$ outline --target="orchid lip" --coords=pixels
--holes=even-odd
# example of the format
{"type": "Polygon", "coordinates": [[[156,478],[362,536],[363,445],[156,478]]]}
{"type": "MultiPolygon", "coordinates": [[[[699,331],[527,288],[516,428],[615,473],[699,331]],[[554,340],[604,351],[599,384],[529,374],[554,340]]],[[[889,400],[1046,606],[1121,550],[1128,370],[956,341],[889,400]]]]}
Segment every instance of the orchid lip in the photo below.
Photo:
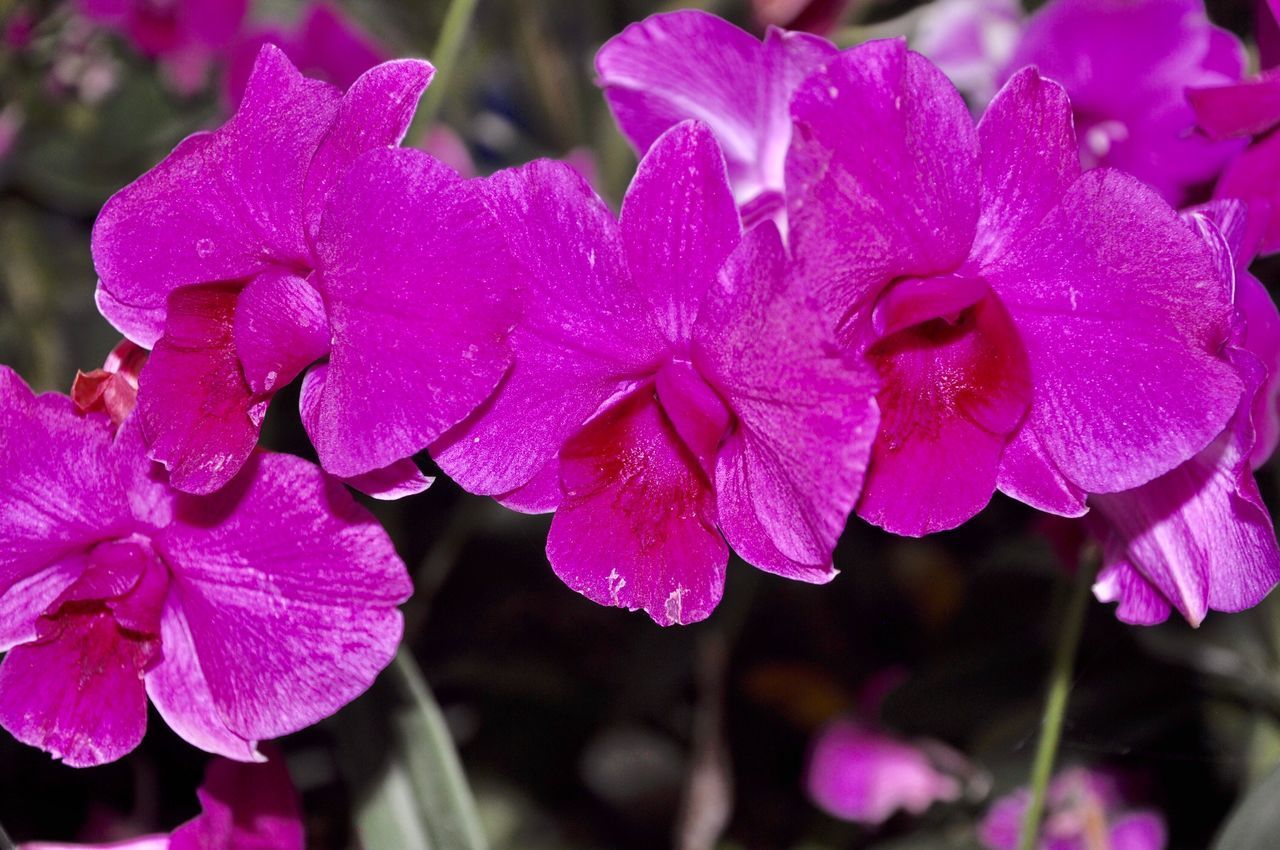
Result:
{"type": "Polygon", "coordinates": [[[956,274],[923,278],[903,278],[891,283],[880,296],[872,310],[872,326],[878,338],[883,338],[905,329],[938,319],[954,325],[963,312],[975,305],[991,292],[983,278],[956,274]]]}

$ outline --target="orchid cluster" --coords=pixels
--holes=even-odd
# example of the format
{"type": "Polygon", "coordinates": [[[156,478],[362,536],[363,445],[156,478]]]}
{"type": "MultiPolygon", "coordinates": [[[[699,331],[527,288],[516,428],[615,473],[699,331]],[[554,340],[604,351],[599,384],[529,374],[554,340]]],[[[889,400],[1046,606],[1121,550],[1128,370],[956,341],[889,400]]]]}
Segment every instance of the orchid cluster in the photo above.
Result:
{"type": "MultiPolygon", "coordinates": [[[[640,158],[618,214],[566,163],[544,160],[468,178],[427,152],[400,145],[435,71],[425,60],[383,61],[367,46],[325,82],[305,75],[315,32],[246,35],[258,53],[241,85],[231,64],[233,115],[217,129],[191,136],[103,206],[91,235],[99,311],[126,339],[101,369],[80,377],[71,396],[34,394],[14,371],[0,370],[0,726],[73,766],[99,765],[127,755],[144,737],[148,703],[191,745],[245,763],[263,759],[259,744],[324,719],[368,688],[396,651],[410,578],[388,537],[350,491],[393,500],[426,490],[424,453],[463,489],[524,513],[551,513],[546,558],[564,584],[598,604],[642,611],[662,626],[705,620],[721,601],[731,552],[756,569],[815,585],[834,580],[833,551],[852,514],[895,535],[924,536],[964,525],[999,492],[1051,516],[1083,518],[1104,559],[1093,593],[1128,623],[1157,624],[1175,610],[1190,623],[1255,606],[1280,580],[1280,546],[1252,473],[1280,441],[1280,314],[1248,263],[1280,245],[1280,75],[1245,78],[1241,43],[1209,22],[1197,0],[1054,0],[1030,17],[1000,15],[1007,37],[999,62],[968,55],[947,34],[969,39],[992,18],[936,24],[913,52],[904,39],[874,40],[843,50],[819,35],[770,28],[762,40],[702,11],[667,12],[630,26],[600,48],[595,68],[611,113],[640,158]],[[317,463],[260,448],[264,419],[287,414],[275,398],[292,383],[317,463]],[[943,69],[963,65],[968,102],[943,69]]],[[[829,729],[815,754],[813,794],[838,815],[871,822],[962,794],[914,745],[848,720],[829,729]],[[898,794],[870,767],[883,757],[915,778],[898,794]]],[[[200,55],[230,42],[245,9],[211,22],[208,4],[180,3],[160,22],[127,3],[83,2],[153,53],[200,55]]],[[[1118,796],[1084,776],[1064,776],[1051,797],[1055,807],[1116,807],[1118,796]]],[[[144,847],[232,846],[185,837],[228,818],[223,792],[208,791],[202,819],[144,847]]],[[[1002,804],[982,829],[989,847],[1010,847],[1002,804]]],[[[289,821],[253,846],[301,846],[289,821]]],[[[1163,825],[1132,817],[1112,829],[1163,835],[1163,825]]],[[[210,772],[211,787],[228,787],[225,762],[210,772]]]]}

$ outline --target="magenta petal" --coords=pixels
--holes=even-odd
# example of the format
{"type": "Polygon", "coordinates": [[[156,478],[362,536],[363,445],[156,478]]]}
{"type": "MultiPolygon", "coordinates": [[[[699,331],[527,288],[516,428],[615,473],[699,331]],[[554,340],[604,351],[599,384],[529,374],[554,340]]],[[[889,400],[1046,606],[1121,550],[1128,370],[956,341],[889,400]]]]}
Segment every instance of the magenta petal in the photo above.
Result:
{"type": "Polygon", "coordinates": [[[378,500],[394,500],[422,492],[430,487],[434,479],[423,474],[415,462],[409,457],[386,466],[361,475],[343,479],[344,483],[362,493],[378,500]]]}
{"type": "Polygon", "coordinates": [[[720,449],[715,476],[720,525],[731,546],[749,563],[771,572],[807,581],[825,581],[835,576],[830,557],[859,494],[878,420],[874,394],[878,379],[868,362],[840,350],[825,319],[789,283],[786,258],[776,228],[766,223],[751,232],[727,264],[716,288],[709,295],[694,331],[694,362],[737,418],[736,429],[720,449]]]}
{"type": "Polygon", "coordinates": [[[1280,440],[1280,312],[1267,290],[1259,280],[1246,271],[1237,274],[1235,299],[1237,307],[1244,319],[1246,333],[1240,345],[1256,357],[1263,366],[1266,376],[1254,399],[1251,416],[1252,425],[1255,431],[1255,440],[1250,459],[1253,468],[1259,467],[1271,456],[1280,440]]]}
{"type": "Polygon", "coordinates": [[[234,117],[218,130],[189,137],[156,167],[109,199],[93,228],[93,255],[102,286],[115,299],[139,309],[163,308],[169,293],[179,286],[242,279],[263,270],[268,262],[308,264],[309,256],[302,225],[304,182],[310,162],[336,115],[338,92],[326,84],[303,78],[278,48],[266,45],[260,54],[244,101],[234,117]]]}
{"type": "Polygon", "coordinates": [[[1273,71],[1251,79],[1227,85],[1188,89],[1187,97],[1195,111],[1200,127],[1212,137],[1218,139],[1241,135],[1260,135],[1280,124],[1280,72],[1273,71]]]}
{"type": "Polygon", "coordinates": [[[151,349],[162,335],[165,318],[165,307],[142,308],[131,305],[117,299],[99,283],[95,291],[95,302],[101,315],[126,338],[143,348],[151,349]]]}
{"type": "Polygon", "coordinates": [[[507,493],[524,485],[553,458],[565,441],[627,382],[651,372],[667,346],[657,320],[629,281],[618,228],[612,214],[581,177],[566,164],[545,160],[497,173],[482,186],[515,265],[508,284],[519,291],[524,310],[510,337],[516,361],[491,398],[468,420],[431,448],[443,470],[469,491],[485,495],[507,493]]]}
{"type": "Polygon", "coordinates": [[[133,750],[142,741],[146,726],[146,698],[142,680],[142,668],[150,654],[149,642],[126,637],[107,610],[69,616],[56,637],[12,648],[0,664],[0,724],[22,742],[46,751],[73,767],[93,766],[113,761],[133,750]]]}
{"type": "Polygon", "coordinates": [[[1093,593],[1099,602],[1117,602],[1116,615],[1120,621],[1133,625],[1156,625],[1167,620],[1173,608],[1167,598],[1126,559],[1122,541],[1108,541],[1104,546],[1106,565],[1101,569],[1093,587],[1093,593]]]}
{"type": "Polygon", "coordinates": [[[939,318],[884,338],[869,351],[885,383],[877,396],[881,414],[880,429],[874,445],[865,490],[857,508],[860,516],[894,533],[915,536],[952,528],[972,517],[986,505],[995,490],[998,466],[1004,446],[1015,432],[1032,398],[1032,383],[1025,352],[1006,311],[991,294],[953,321],[939,318]]]}
{"type": "MultiPolygon", "coordinates": [[[[1203,452],[1165,475],[1141,487],[1126,492],[1090,497],[1090,503],[1106,523],[1107,549],[1140,574],[1194,625],[1198,625],[1208,609],[1235,612],[1257,605],[1280,580],[1280,550],[1270,516],[1260,496],[1249,462],[1253,433],[1249,420],[1251,404],[1243,404],[1231,427],[1203,452]]],[[[1245,365],[1251,374],[1250,384],[1256,387],[1262,376],[1257,363],[1245,365]]],[[[1123,584],[1111,596],[1123,602],[1123,584]]]]}
{"type": "Polygon", "coordinates": [[[256,749],[256,743],[232,732],[217,709],[208,682],[200,664],[179,600],[171,598],[162,613],[161,624],[162,660],[146,673],[145,684],[147,695],[165,722],[179,737],[202,750],[240,761],[259,761],[263,758],[256,749]]]}
{"type": "Polygon", "coordinates": [[[850,721],[837,721],[821,732],[815,744],[807,774],[808,791],[815,804],[836,818],[871,825],[881,824],[900,809],[918,815],[936,802],[957,800],[962,788],[956,779],[939,771],[920,748],[850,721]]]}
{"type": "Polygon", "coordinates": [[[1262,138],[1234,159],[1223,172],[1214,190],[1215,198],[1239,198],[1249,204],[1249,234],[1245,243],[1257,242],[1261,253],[1272,253],[1280,250],[1280,131],[1262,138]]]}
{"type": "Polygon", "coordinates": [[[1028,20],[1007,72],[1034,65],[1042,76],[1060,83],[1070,95],[1086,167],[1102,166],[1122,169],[1155,188],[1172,204],[1182,205],[1198,185],[1212,179],[1239,149],[1234,143],[1213,143],[1194,130],[1195,116],[1186,98],[1186,88],[1221,84],[1237,80],[1243,71],[1244,51],[1240,40],[1210,23],[1202,0],[1069,0],[1044,4],[1028,20]]]}
{"type": "Polygon", "coordinates": [[[183,499],[175,522],[156,538],[157,547],[173,572],[174,588],[182,600],[182,615],[217,710],[233,733],[250,741],[289,733],[329,715],[364,691],[391,659],[401,634],[402,620],[396,607],[412,590],[404,567],[385,532],[340,483],[305,461],[290,456],[258,454],[235,483],[211,497],[183,499]]]}
{"type": "Polygon", "coordinates": [[[764,43],[722,19],[702,11],[690,10],[654,15],[627,28],[604,45],[596,55],[596,67],[605,96],[623,133],[642,154],[670,127],[689,118],[707,123],[725,152],[738,201],[744,203],[765,191],[783,189],[783,164],[792,128],[786,109],[792,93],[806,75],[835,53],[835,47],[825,40],[800,33],[786,33],[771,28],[764,43]]]}
{"type": "Polygon", "coordinates": [[[1109,837],[1110,850],[1165,850],[1167,841],[1167,830],[1163,819],[1159,814],[1152,812],[1137,812],[1120,817],[1112,824],[1109,837]]]}
{"type": "Polygon", "coordinates": [[[257,443],[263,409],[244,378],[234,344],[234,318],[238,293],[232,288],[217,286],[193,286],[175,290],[170,297],[166,333],[157,344],[140,376],[138,409],[153,459],[167,465],[173,486],[185,492],[206,494],[221,488],[236,475],[257,443]]]}
{"type": "Polygon", "coordinates": [[[686,624],[707,618],[722,596],[728,549],[715,527],[715,507],[711,488],[664,415],[650,386],[642,387],[601,414],[570,440],[561,453],[561,476],[566,497],[553,518],[546,551],[554,571],[569,587],[597,603],[644,611],[659,625],[686,624]]]}
{"type": "Polygon", "coordinates": [[[19,376],[7,367],[0,366],[0,468],[5,472],[0,477],[0,587],[7,588],[47,566],[102,539],[129,535],[135,521],[111,457],[112,437],[110,422],[102,415],[79,416],[69,398],[61,396],[34,396],[19,376]]]}
{"type": "Polygon", "coordinates": [[[948,80],[922,56],[908,52],[901,39],[870,42],[844,52],[800,86],[791,105],[797,128],[787,163],[792,246],[803,271],[823,295],[834,316],[845,319],[854,306],[892,280],[901,277],[929,277],[954,271],[968,256],[978,215],[978,144],[973,122],[961,97],[948,80]]]}
{"type": "Polygon", "coordinates": [[[258,276],[240,293],[234,308],[233,332],[234,348],[250,390],[257,394],[271,393],[290,383],[306,366],[325,355],[329,349],[330,335],[324,304],[318,292],[305,279],[286,272],[273,270],[258,276]]]}
{"type": "Polygon", "coordinates": [[[714,286],[716,273],[740,239],[740,225],[721,150],[707,125],[692,121],[678,124],[658,138],[643,157],[624,199],[619,224],[632,281],[648,301],[669,341],[687,340],[703,296],[714,286]]]}
{"type": "Polygon", "coordinates": [[[209,765],[204,782],[197,793],[202,807],[202,813],[173,832],[169,850],[305,850],[305,836],[299,800],[281,753],[277,751],[263,764],[244,764],[223,760],[213,760],[209,765]]]}
{"type": "Polygon", "coordinates": [[[1057,84],[1039,76],[1033,68],[1026,68],[1008,81],[988,107],[978,127],[982,166],[982,209],[973,257],[980,262],[998,256],[1008,244],[1035,226],[1060,200],[1081,172],[1070,105],[1065,91],[1057,84]]]}
{"type": "Polygon", "coordinates": [[[72,556],[13,583],[0,592],[0,654],[17,645],[35,640],[37,636],[36,622],[40,616],[84,571],[86,563],[83,556],[72,556]]]}
{"type": "Polygon", "coordinates": [[[344,478],[367,473],[417,453],[472,412],[491,392],[507,369],[510,358],[506,337],[513,323],[514,306],[504,285],[506,261],[497,233],[472,184],[461,182],[452,171],[423,152],[406,149],[368,152],[357,163],[332,195],[317,248],[321,264],[314,279],[327,304],[333,339],[328,369],[307,429],[325,469],[344,478]]]}
{"type": "Polygon", "coordinates": [[[997,476],[997,488],[1007,495],[1041,511],[1065,517],[1081,517],[1087,512],[1086,493],[1065,477],[1045,448],[1034,430],[1030,428],[1021,428],[1011,442],[1007,445],[1001,458],[997,476]]]}
{"type": "Polygon", "coordinates": [[[1242,386],[1232,367],[1218,355],[1231,324],[1230,291],[1223,284],[1206,243],[1147,187],[1124,174],[1103,170],[1084,174],[1045,218],[982,271],[1012,316],[1024,345],[1036,383],[1034,400],[1026,423],[1066,479],[1091,493],[1130,489],[1167,471],[1203,448],[1222,430],[1241,398],[1242,386]]]}
{"type": "Polygon", "coordinates": [[[308,239],[315,239],[319,232],[326,199],[360,155],[375,149],[396,147],[405,135],[420,98],[434,75],[434,69],[427,61],[406,59],[383,63],[364,71],[343,96],[332,127],[315,153],[306,178],[306,218],[308,239]]]}
{"type": "Polygon", "coordinates": [[[323,77],[341,88],[351,86],[362,73],[389,58],[385,49],[340,10],[326,3],[312,1],[295,42],[299,55],[298,61],[301,66],[318,71],[323,77]]]}

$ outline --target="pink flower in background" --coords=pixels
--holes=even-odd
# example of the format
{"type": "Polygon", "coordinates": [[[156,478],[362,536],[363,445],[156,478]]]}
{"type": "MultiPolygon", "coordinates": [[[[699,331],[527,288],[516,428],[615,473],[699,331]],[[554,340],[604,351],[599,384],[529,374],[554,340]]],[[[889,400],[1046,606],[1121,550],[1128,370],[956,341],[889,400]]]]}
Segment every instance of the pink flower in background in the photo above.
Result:
{"type": "Polygon", "coordinates": [[[599,603],[644,610],[661,625],[705,619],[721,598],[729,544],[751,565],[792,578],[820,583],[832,578],[831,552],[858,492],[876,419],[870,367],[838,351],[821,318],[786,281],[788,262],[773,225],[757,227],[741,244],[739,222],[722,155],[709,127],[688,121],[661,135],[641,161],[618,220],[568,165],[544,160],[492,176],[485,189],[519,268],[513,282],[524,300],[524,313],[511,338],[516,361],[498,391],[473,417],[431,449],[440,466],[464,487],[525,511],[555,511],[546,550],[554,571],[570,587],[599,603]]]}
{"type": "Polygon", "coordinates": [[[831,723],[819,733],[811,753],[807,776],[807,786],[810,797],[817,806],[836,818],[871,825],[881,824],[899,810],[919,815],[936,802],[956,801],[962,795],[962,784],[956,777],[940,767],[930,755],[930,750],[946,751],[952,759],[963,759],[938,744],[917,745],[855,720],[841,719],[831,723]]]}
{"type": "Polygon", "coordinates": [[[980,114],[998,90],[1001,74],[1017,46],[1023,24],[1023,13],[1020,0],[934,0],[922,8],[911,41],[912,48],[927,57],[947,75],[968,100],[972,109],[980,114]]]}
{"type": "Polygon", "coordinates": [[[308,76],[324,80],[342,89],[348,88],[369,69],[392,58],[392,54],[340,10],[324,2],[312,2],[307,4],[299,22],[293,30],[268,29],[247,34],[228,53],[224,81],[224,89],[228,101],[234,107],[239,105],[262,46],[269,43],[280,47],[296,67],[308,76]]]}
{"type": "MultiPolygon", "coordinates": [[[[1107,772],[1076,768],[1063,771],[1055,776],[1049,787],[1046,816],[1038,845],[1039,850],[1092,850],[1098,846],[1112,850],[1164,850],[1167,840],[1164,820],[1157,811],[1128,809],[1122,781],[1107,772]]],[[[1030,793],[1020,790],[995,802],[979,826],[979,839],[988,850],[1017,850],[1021,821],[1030,801],[1030,793]]]]}
{"type": "Polygon", "coordinates": [[[727,159],[733,190],[747,225],[775,216],[783,207],[784,165],[791,136],[790,97],[805,76],[837,52],[835,46],[816,36],[770,28],[763,43],[724,20],[704,12],[691,10],[655,15],[630,26],[606,43],[595,56],[598,81],[624,135],[642,155],[670,126],[687,119],[703,120],[715,134],[727,159]]]}
{"type": "Polygon", "coordinates": [[[853,0],[752,0],[751,6],[755,20],[761,28],[777,27],[826,35],[836,28],[845,12],[853,5],[853,0]]]}
{"type": "Polygon", "coordinates": [[[1226,167],[1215,187],[1214,194],[1216,198],[1239,198],[1248,205],[1248,224],[1243,240],[1245,244],[1267,254],[1280,251],[1280,69],[1273,69],[1249,80],[1227,85],[1193,88],[1187,93],[1201,127],[1212,139],[1252,138],[1251,144],[1226,167]]]}
{"type": "Polygon", "coordinates": [[[298,457],[257,454],[233,484],[214,497],[190,497],[169,487],[162,469],[147,459],[135,416],[117,429],[103,414],[82,415],[65,395],[35,396],[13,371],[0,367],[0,622],[0,724],[19,740],[76,766],[97,765],[120,758],[138,745],[145,732],[148,699],[177,734],[199,748],[240,760],[258,760],[257,741],[284,735],[327,717],[366,689],[395,652],[403,627],[397,608],[412,591],[406,571],[384,531],[341,485],[298,457]]]}
{"type": "Polygon", "coordinates": [[[205,79],[209,66],[223,55],[239,35],[248,7],[249,0],[78,0],[78,9],[89,19],[120,32],[141,54],[161,61],[170,80],[178,91],[189,93],[199,88],[205,79]]]}
{"type": "Polygon", "coordinates": [[[196,792],[202,809],[201,813],[169,834],[156,834],[108,844],[74,844],[35,842],[19,845],[18,850],[305,850],[305,835],[298,797],[280,753],[273,747],[263,746],[270,759],[262,763],[243,763],[219,758],[209,762],[204,783],[196,792]]]}
{"type": "Polygon", "coordinates": [[[957,526],[981,510],[996,488],[1039,509],[1072,517],[1085,513],[1085,493],[1123,491],[1150,481],[1198,453],[1218,435],[1240,402],[1243,383],[1221,351],[1232,324],[1231,291],[1217,273],[1211,250],[1156,193],[1127,174],[1104,169],[1081,174],[1069,103],[1061,87],[1028,69],[1016,75],[995,98],[977,129],[957,91],[935,67],[897,40],[872,42],[844,53],[806,81],[792,102],[797,131],[788,164],[791,237],[799,272],[823,301],[850,349],[868,353],[884,381],[877,398],[882,419],[858,513],[896,534],[920,535],[957,526]]]}
{"type": "Polygon", "coordinates": [[[93,230],[93,254],[99,277],[100,311],[131,340],[154,351],[140,378],[140,419],[153,458],[167,465],[175,488],[207,494],[228,483],[252,453],[271,397],[305,370],[301,399],[302,418],[324,468],[374,496],[393,497],[419,491],[430,484],[409,458],[465,416],[492,391],[509,363],[503,337],[511,324],[500,295],[487,285],[493,231],[467,186],[449,169],[420,151],[390,149],[398,143],[433,72],[429,64],[412,60],[385,63],[364,74],[346,93],[301,75],[277,48],[264,46],[241,108],[222,128],[184,140],[169,157],[107,202],[93,230]]]}
{"type": "Polygon", "coordinates": [[[1190,216],[1217,250],[1224,280],[1234,284],[1237,326],[1227,352],[1245,380],[1247,391],[1227,429],[1203,451],[1171,472],[1132,491],[1090,497],[1089,527],[1103,544],[1104,564],[1093,591],[1101,601],[1118,602],[1117,616],[1126,623],[1151,624],[1165,620],[1173,607],[1193,625],[1199,625],[1209,609],[1232,612],[1255,606],[1280,580],[1280,551],[1271,519],[1252,472],[1272,454],[1280,437],[1280,315],[1263,285],[1246,271],[1251,254],[1240,251],[1245,219],[1238,203],[1218,202],[1190,216]]]}
{"type": "Polygon", "coordinates": [[[1008,77],[1027,65],[1034,65],[1040,74],[1061,84],[1070,96],[1084,167],[1107,166],[1122,169],[1157,189],[1171,205],[1179,206],[1205,198],[1208,185],[1242,146],[1237,142],[1214,142],[1194,132],[1195,118],[1185,94],[1187,88],[1221,84],[1239,80],[1244,68],[1244,50],[1236,36],[1209,23],[1202,0],[1052,0],[1030,17],[1004,76],[1008,77]]]}

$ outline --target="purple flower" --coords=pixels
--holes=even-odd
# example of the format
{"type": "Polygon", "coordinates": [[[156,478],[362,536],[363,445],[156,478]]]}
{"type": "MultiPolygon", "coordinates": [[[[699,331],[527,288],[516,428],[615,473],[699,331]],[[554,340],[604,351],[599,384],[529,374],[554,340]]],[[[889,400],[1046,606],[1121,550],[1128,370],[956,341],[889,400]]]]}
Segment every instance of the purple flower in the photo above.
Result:
{"type": "Polygon", "coordinates": [[[247,764],[218,758],[209,763],[204,783],[196,792],[202,809],[201,813],[169,834],[156,834],[108,844],[71,844],[36,842],[19,845],[19,850],[248,850],[305,850],[305,837],[298,797],[280,753],[273,748],[263,747],[271,752],[269,760],[259,764],[247,764]]]}
{"type": "Polygon", "coordinates": [[[851,0],[752,0],[751,5],[754,19],[762,27],[774,26],[825,35],[835,29],[848,9],[853,4],[851,0]]]}
{"type": "Polygon", "coordinates": [[[196,747],[241,760],[257,760],[256,742],[292,732],[331,714],[366,689],[394,652],[402,631],[397,607],[412,590],[406,571],[386,534],[342,486],[305,461],[285,455],[256,454],[233,484],[213,497],[193,497],[173,490],[161,469],[147,459],[134,416],[118,429],[102,414],[81,415],[65,395],[35,396],[14,372],[0,366],[0,650],[8,651],[0,667],[0,724],[17,738],[75,766],[97,765],[120,758],[137,746],[145,732],[148,698],[172,729],[196,747]]]}
{"type": "Polygon", "coordinates": [[[770,27],[763,43],[726,21],[705,12],[690,10],[655,15],[632,25],[606,43],[595,56],[599,82],[621,130],[641,154],[672,125],[690,118],[705,122],[715,134],[726,156],[733,190],[747,225],[776,215],[783,206],[784,165],[792,130],[787,104],[803,78],[836,53],[836,47],[820,37],[770,27]]]}
{"type": "Polygon", "coordinates": [[[1199,625],[1209,609],[1232,612],[1256,606],[1280,580],[1280,551],[1271,519],[1252,472],[1272,454],[1280,434],[1280,314],[1263,285],[1246,271],[1250,255],[1239,251],[1246,224],[1239,204],[1218,202],[1190,216],[1218,252],[1223,279],[1234,286],[1238,326],[1226,351],[1245,380],[1247,391],[1227,428],[1204,450],[1174,470],[1132,491],[1090,497],[1089,526],[1103,544],[1104,565],[1094,589],[1099,600],[1118,602],[1117,616],[1128,623],[1149,624],[1164,621],[1174,607],[1193,625],[1199,625]]]}
{"type": "Polygon", "coordinates": [[[1247,202],[1249,218],[1244,243],[1250,253],[1255,248],[1262,253],[1280,252],[1280,70],[1273,69],[1247,81],[1227,85],[1193,88],[1187,92],[1201,127],[1213,139],[1252,137],[1252,143],[1225,168],[1214,190],[1215,198],[1236,198],[1247,202]]]}
{"type": "Polygon", "coordinates": [[[1068,99],[1061,87],[1026,68],[1001,89],[976,129],[959,93],[934,66],[896,40],[873,42],[843,53],[805,82],[792,102],[797,132],[788,161],[791,238],[800,273],[825,304],[850,349],[868,352],[884,383],[877,397],[882,419],[858,513],[896,534],[919,535],[957,526],[981,510],[996,489],[1043,510],[1073,517],[1085,513],[1085,493],[1124,491],[1163,474],[1204,448],[1222,429],[1241,399],[1242,382],[1220,351],[1232,324],[1231,292],[1218,275],[1209,248],[1155,192],[1126,174],[1104,169],[1081,174],[1068,99]]]}
{"type": "Polygon", "coordinates": [[[1210,23],[1201,0],[1052,0],[1030,18],[1005,73],[1007,77],[1027,65],[1035,65],[1040,74],[1061,84],[1069,94],[1085,167],[1106,166],[1123,169],[1157,189],[1171,204],[1179,206],[1196,199],[1193,195],[1211,181],[1241,147],[1235,142],[1212,142],[1194,132],[1195,118],[1184,94],[1187,88],[1225,83],[1239,79],[1244,67],[1244,49],[1236,37],[1210,23]]]}
{"type": "Polygon", "coordinates": [[[309,76],[322,79],[342,89],[348,88],[369,69],[391,58],[388,51],[340,10],[324,2],[310,2],[306,7],[296,28],[291,31],[268,29],[248,34],[228,51],[224,82],[224,89],[228,102],[235,106],[239,105],[262,46],[269,43],[279,47],[296,67],[309,76]]]}
{"type": "Polygon", "coordinates": [[[93,230],[93,255],[100,278],[98,299],[101,312],[132,341],[155,349],[140,379],[140,420],[153,457],[168,466],[173,486],[194,493],[210,493],[228,482],[251,455],[271,396],[305,371],[301,399],[303,421],[325,469],[373,495],[392,497],[424,489],[429,483],[408,458],[463,418],[492,391],[509,363],[503,339],[511,321],[500,294],[487,284],[492,232],[470,190],[453,172],[421,151],[395,149],[433,72],[428,63],[409,60],[385,63],[365,73],[346,93],[301,75],[278,48],[264,46],[240,109],[221,129],[187,138],[159,165],[108,200],[93,230]]]}
{"type": "MultiPolygon", "coordinates": [[[[1076,768],[1060,772],[1050,784],[1046,817],[1042,827],[1038,847],[1042,850],[1090,850],[1095,847],[1106,847],[1112,850],[1163,850],[1166,844],[1166,826],[1159,813],[1149,810],[1132,810],[1126,807],[1123,784],[1117,777],[1105,772],[1076,768]]],[[[1016,850],[1021,822],[1030,800],[1029,791],[1020,790],[995,802],[979,826],[979,840],[990,850],[1016,850]]]]}
{"type": "Polygon", "coordinates": [[[705,619],[721,597],[729,543],[745,560],[770,572],[817,583],[832,578],[831,552],[860,486],[876,420],[870,367],[838,350],[819,315],[786,281],[787,262],[776,227],[765,223],[742,240],[723,156],[708,126],[687,121],[662,134],[641,161],[618,220],[567,164],[545,161],[498,173],[486,187],[516,262],[524,315],[511,336],[516,362],[493,397],[469,420],[432,448],[438,462],[461,486],[527,512],[555,510],[547,550],[552,567],[566,584],[596,602],[644,610],[660,625],[705,619]]]}
{"type": "Polygon", "coordinates": [[[999,86],[999,78],[1017,45],[1022,29],[1023,13],[1019,0],[934,0],[922,8],[911,42],[912,48],[929,58],[967,97],[972,108],[979,113],[989,103],[999,86]]]}
{"type": "Polygon", "coordinates": [[[953,801],[961,797],[962,787],[959,779],[940,768],[930,756],[930,750],[945,752],[953,759],[961,758],[932,741],[919,746],[853,720],[842,719],[833,722],[820,732],[813,747],[807,774],[808,792],[814,803],[832,816],[845,820],[872,825],[881,824],[899,810],[919,815],[936,802],[953,801]]]}
{"type": "Polygon", "coordinates": [[[189,93],[199,88],[206,76],[209,66],[238,36],[248,8],[248,0],[174,0],[167,2],[152,0],[79,0],[78,8],[87,18],[118,31],[143,55],[160,60],[170,81],[178,91],[189,93]]]}

